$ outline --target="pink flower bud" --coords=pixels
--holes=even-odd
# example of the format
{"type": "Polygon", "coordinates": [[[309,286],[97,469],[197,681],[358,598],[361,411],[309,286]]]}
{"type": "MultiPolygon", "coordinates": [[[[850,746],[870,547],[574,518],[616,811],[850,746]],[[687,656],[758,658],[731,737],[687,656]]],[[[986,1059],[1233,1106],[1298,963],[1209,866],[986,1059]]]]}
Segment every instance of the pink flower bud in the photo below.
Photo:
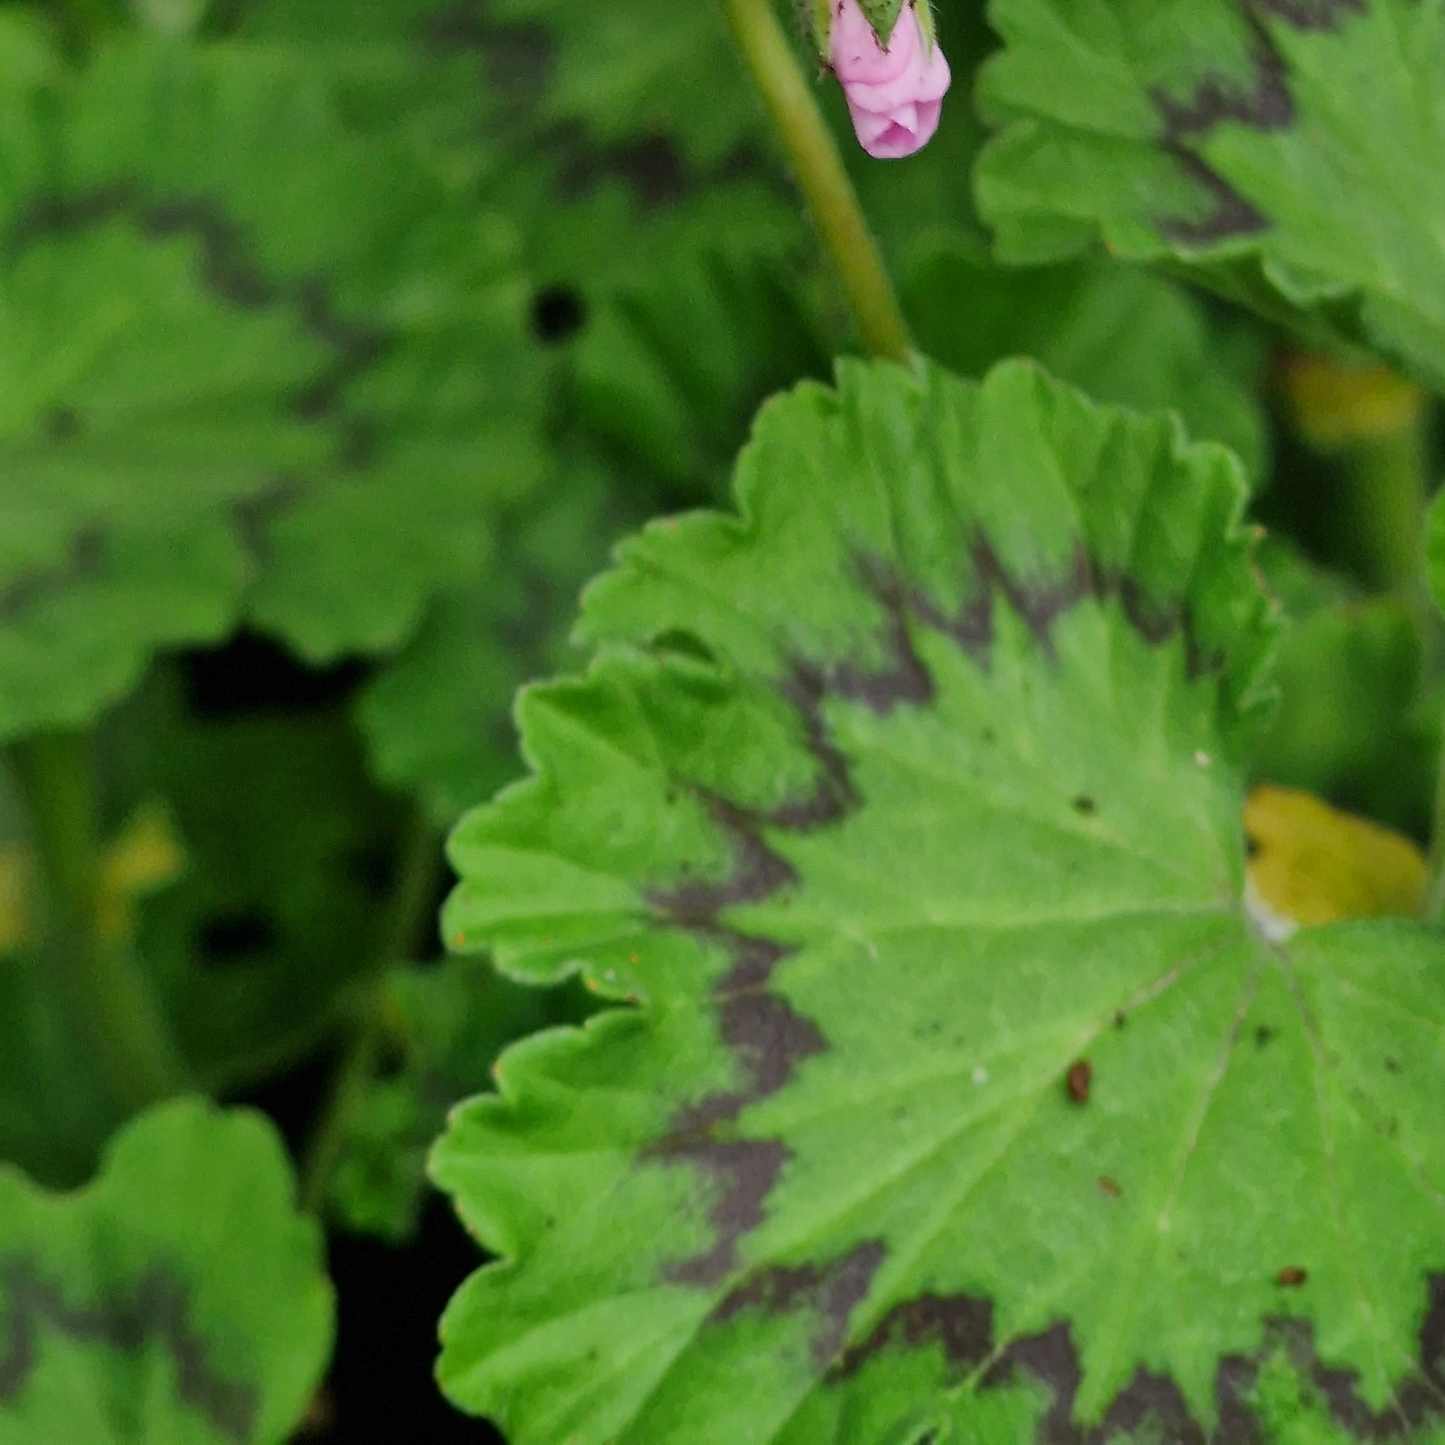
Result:
{"type": "Polygon", "coordinates": [[[831,34],[831,65],[843,88],[859,143],[873,158],[888,159],[912,155],[930,140],[938,127],[942,98],[951,83],[950,69],[940,48],[925,37],[912,0],[902,9],[886,49],[881,43],[856,0],[831,0],[833,11],[831,34]]]}

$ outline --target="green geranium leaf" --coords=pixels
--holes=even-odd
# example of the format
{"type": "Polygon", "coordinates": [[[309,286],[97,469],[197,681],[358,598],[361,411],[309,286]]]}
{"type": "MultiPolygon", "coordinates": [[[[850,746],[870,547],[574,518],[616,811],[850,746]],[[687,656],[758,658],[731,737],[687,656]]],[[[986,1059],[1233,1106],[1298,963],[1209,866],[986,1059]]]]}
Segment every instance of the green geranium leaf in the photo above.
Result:
{"type": "Polygon", "coordinates": [[[362,1097],[335,1174],[330,1203],[333,1212],[348,1228],[401,1241],[413,1233],[428,1190],[425,1168],[428,1149],[443,1128],[447,1112],[461,1099],[492,1088],[492,1068],[505,1045],[544,1028],[580,1022],[591,1011],[585,994],[573,987],[542,991],[501,978],[484,959],[450,959],[438,967],[397,969],[388,980],[384,1005],[388,1027],[379,1070],[362,1097]]]}
{"type": "Polygon", "coordinates": [[[515,237],[428,175],[400,140],[353,134],[326,84],[295,53],[235,47],[200,49],[157,42],[106,51],[88,70],[38,95],[7,95],[0,105],[0,161],[8,177],[0,207],[0,462],[8,478],[0,502],[0,738],[45,725],[77,725],[130,688],[154,648],[221,637],[243,619],[284,638],[311,660],[395,646],[414,629],[432,595],[475,573],[486,557],[493,506],[537,479],[540,373],[525,344],[526,291],[511,270],[515,237]]]}
{"type": "Polygon", "coordinates": [[[979,375],[1006,355],[1028,355],[1097,399],[1147,410],[1177,409],[1193,437],[1222,441],[1236,450],[1252,479],[1264,474],[1267,448],[1263,410],[1255,390],[1263,365],[1262,345],[1244,327],[1213,324],[1200,304],[1183,288],[1145,272],[1101,263],[1070,263],[1044,268],[997,268],[978,261],[960,246],[944,245],[923,253],[905,275],[904,300],[921,350],[963,375],[979,375]]]}
{"type": "Polygon", "coordinates": [[[346,96],[348,120],[383,130],[404,131],[428,158],[456,177],[487,173],[498,124],[514,115],[514,67],[489,63],[488,42],[494,34],[483,22],[481,0],[262,0],[213,0],[207,32],[234,39],[297,47],[307,65],[325,70],[346,96]]]}
{"type": "Polygon", "coordinates": [[[1269,618],[1238,524],[1243,479],[1223,448],[1184,444],[1177,423],[1097,408],[1027,364],[1005,363],[978,386],[936,371],[842,364],[836,392],[808,384],[764,410],[737,474],[741,518],[700,515],[652,526],[588,595],[584,627],[601,645],[588,677],[529,691],[520,710],[535,775],[460,825],[452,850],[463,884],[447,911],[448,936],[520,979],[552,980],[573,970],[626,1007],[517,1046],[500,1061],[501,1096],[459,1110],[433,1161],[469,1226],[502,1257],[466,1284],[445,1317],[441,1380],[457,1403],[495,1416],[515,1444],[811,1442],[1252,1438],[1262,1363],[1280,1351],[1328,1390],[1354,1431],[1430,1417],[1445,1398],[1445,1156],[1436,1100],[1445,1084],[1445,944],[1409,924],[1333,925],[1269,945],[1242,906],[1241,763],[1265,713],[1269,618]]]}
{"type": "Polygon", "coordinates": [[[1007,45],[986,70],[979,93],[985,111],[1005,126],[980,163],[977,195],[1006,258],[1029,261],[1059,258],[1103,237],[1112,251],[1134,259],[1182,261],[1217,286],[1281,312],[1287,302],[1297,322],[1363,339],[1438,384],[1445,376],[1445,185],[1438,159],[1445,142],[1445,14],[1437,0],[1217,0],[1104,0],[1084,7],[1057,0],[993,0],[989,15],[1007,45]]]}
{"type": "Polygon", "coordinates": [[[319,1228],[294,1210],[291,1171],[275,1129],[254,1113],[225,1114],[197,1101],[180,1101],[156,1107],[131,1123],[114,1139],[99,1179],[73,1196],[47,1196],[15,1171],[0,1167],[0,1443],[12,1445],[281,1445],[299,1422],[329,1356],[333,1309],[319,1228]]]}

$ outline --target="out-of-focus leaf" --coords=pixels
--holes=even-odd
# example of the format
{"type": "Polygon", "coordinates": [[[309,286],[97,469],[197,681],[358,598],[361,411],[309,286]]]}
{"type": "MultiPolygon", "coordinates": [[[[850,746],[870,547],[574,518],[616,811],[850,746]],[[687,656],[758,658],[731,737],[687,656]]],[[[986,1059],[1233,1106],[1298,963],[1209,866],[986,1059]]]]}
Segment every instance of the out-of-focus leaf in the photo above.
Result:
{"type": "Polygon", "coordinates": [[[581,585],[604,566],[613,539],[644,518],[646,494],[629,498],[616,473],[581,448],[572,447],[560,454],[557,475],[534,507],[507,519],[499,534],[492,565],[477,585],[439,600],[415,639],[367,686],[356,713],[375,771],[384,782],[420,797],[439,826],[449,827],[464,809],[486,799],[522,772],[512,715],[513,697],[523,684],[565,665],[570,656],[567,639],[581,585]]]}
{"type": "Polygon", "coordinates": [[[666,138],[688,162],[714,162],[766,141],[766,121],[748,75],[734,51],[717,5],[676,4],[671,0],[614,0],[601,6],[585,0],[492,0],[486,11],[490,25],[513,29],[516,46],[530,45],[536,52],[534,89],[542,120],[554,124],[578,123],[598,142],[620,146],[644,137],[666,138]]]}
{"type": "Polygon", "coordinates": [[[980,161],[977,196],[1005,257],[1022,261],[1056,260],[1102,239],[1112,251],[1132,259],[1181,263],[1211,284],[1288,317],[1305,330],[1363,340],[1437,386],[1445,377],[1445,173],[1445,23],[1438,0],[1321,0],[993,0],[988,13],[1006,45],[985,71],[980,93],[983,110],[1004,128],[980,161]]]}
{"type": "Polygon", "coordinates": [[[1244,829],[1250,854],[1247,875],[1257,917],[1263,917],[1273,938],[1291,937],[1298,929],[1352,918],[1415,917],[1427,888],[1428,870],[1420,849],[1411,840],[1369,820],[1334,808],[1307,792],[1265,784],[1252,789],[1244,809],[1244,829]]]}
{"type": "Polygon", "coordinates": [[[0,1386],[0,1445],[281,1445],[300,1421],[329,1354],[333,1311],[319,1228],[294,1210],[292,1175],[276,1130],[255,1113],[226,1114],[194,1101],[160,1105],[133,1121],[115,1138],[98,1179],[67,1198],[46,1195],[16,1171],[0,1166],[0,1386]]]}
{"type": "Polygon", "coordinates": [[[796,273],[774,259],[700,247],[671,261],[645,280],[615,287],[574,349],[575,401],[578,419],[596,437],[615,448],[626,464],[696,497],[715,494],[759,404],[769,395],[803,377],[825,373],[829,352],[826,335],[800,287],[796,273]]]}
{"type": "Polygon", "coordinates": [[[438,822],[449,823],[520,772],[510,705],[518,687],[567,663],[566,634],[582,584],[603,567],[613,539],[657,509],[660,496],[685,504],[715,496],[757,404],[771,391],[826,369],[825,339],[816,309],[794,289],[798,271],[784,259],[705,243],[689,233],[677,254],[659,246],[657,268],[636,267],[631,277],[591,275],[584,266],[568,269],[543,302],[577,330],[557,339],[556,382],[570,437],[559,437],[556,473],[540,497],[501,526],[491,564],[477,584],[440,600],[414,641],[383,669],[362,700],[359,717],[380,777],[393,785],[420,792],[438,822]]]}
{"type": "Polygon", "coordinates": [[[43,725],[80,724],[128,689],[155,648],[219,638],[243,619],[278,634],[311,659],[396,646],[416,627],[431,596],[477,572],[487,556],[494,507],[539,476],[540,370],[524,334],[527,289],[514,272],[515,235],[430,175],[398,137],[350,131],[324,76],[295,51],[151,43],[120,46],[40,95],[0,96],[0,161],[7,178],[0,204],[0,461],[8,481],[0,498],[0,737],[43,725]]]}
{"type": "Polygon", "coordinates": [[[389,979],[385,1004],[389,1036],[386,1050],[395,1066],[371,1082],[353,1124],[332,1187],[331,1208],[347,1227],[401,1241],[413,1231],[427,1191],[426,1158],[452,1107],[462,1098],[492,1089],[492,1065],[506,1045],[549,1027],[578,1024],[592,1010],[579,990],[566,987],[548,991],[521,986],[498,975],[484,959],[451,959],[434,968],[396,970],[389,979]]]}
{"type": "Polygon", "coordinates": [[[1193,437],[1223,441],[1239,454],[1252,478],[1260,478],[1266,465],[1265,421],[1256,391],[1264,361],[1262,345],[1247,329],[1213,323],[1201,305],[1182,288],[1161,278],[1109,264],[1068,263],[1046,268],[1004,269],[979,261],[954,245],[923,254],[906,275],[904,297],[919,345],[925,352],[966,375],[979,375],[1010,354],[1030,355],[1098,400],[1128,405],[1146,411],[1173,408],[1183,417],[1193,437]]]}
{"type": "Polygon", "coordinates": [[[326,73],[344,99],[348,120],[372,129],[405,134],[428,164],[461,184],[486,178],[500,131],[516,127],[514,102],[526,86],[517,86],[519,54],[505,63],[491,63],[489,42],[496,33],[483,19],[483,0],[212,0],[206,33],[243,41],[295,48],[304,64],[326,73]]]}
{"type": "Polygon", "coordinates": [[[1272,542],[1261,550],[1261,562],[1270,586],[1283,603],[1285,624],[1278,657],[1279,706],[1254,763],[1255,776],[1320,795],[1420,838],[1429,829],[1439,728],[1424,697],[1421,641],[1411,609],[1396,599],[1362,597],[1345,581],[1310,564],[1291,548],[1272,542]]]}

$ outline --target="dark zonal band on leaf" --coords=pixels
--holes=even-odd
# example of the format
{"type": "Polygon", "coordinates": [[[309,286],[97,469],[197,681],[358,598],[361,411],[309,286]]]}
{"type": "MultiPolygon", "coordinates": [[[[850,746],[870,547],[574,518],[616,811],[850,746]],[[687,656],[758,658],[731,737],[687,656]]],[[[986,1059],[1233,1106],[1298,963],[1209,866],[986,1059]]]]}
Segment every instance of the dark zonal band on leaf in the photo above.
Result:
{"type": "Polygon", "coordinates": [[[284,1445],[305,1412],[331,1350],[332,1304],[319,1225],[296,1212],[294,1182],[280,1137],[261,1116],[184,1098],[148,1109],[116,1133],[97,1179],[72,1195],[47,1194],[13,1169],[0,1169],[0,1437],[18,1442],[135,1445],[173,1439],[231,1445],[284,1445]]]}

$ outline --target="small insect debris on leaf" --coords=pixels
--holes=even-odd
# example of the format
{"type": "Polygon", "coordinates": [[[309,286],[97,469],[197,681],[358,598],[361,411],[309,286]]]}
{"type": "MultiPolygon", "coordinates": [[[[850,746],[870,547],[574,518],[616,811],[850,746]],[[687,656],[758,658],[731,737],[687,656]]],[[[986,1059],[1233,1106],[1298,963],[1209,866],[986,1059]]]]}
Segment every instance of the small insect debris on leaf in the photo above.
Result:
{"type": "Polygon", "coordinates": [[[1288,1266],[1280,1270],[1275,1282],[1282,1287],[1297,1287],[1303,1285],[1307,1279],[1307,1270],[1300,1266],[1288,1266]]]}
{"type": "Polygon", "coordinates": [[[1122,1193],[1122,1187],[1112,1178],[1105,1175],[1099,1175],[1097,1182],[1099,1188],[1109,1199],[1118,1199],[1122,1193]]]}
{"type": "Polygon", "coordinates": [[[1088,1059],[1078,1059],[1069,1068],[1066,1077],[1066,1085],[1069,1098],[1075,1103],[1081,1105],[1088,1102],[1090,1095],[1092,1067],[1088,1059]]]}

